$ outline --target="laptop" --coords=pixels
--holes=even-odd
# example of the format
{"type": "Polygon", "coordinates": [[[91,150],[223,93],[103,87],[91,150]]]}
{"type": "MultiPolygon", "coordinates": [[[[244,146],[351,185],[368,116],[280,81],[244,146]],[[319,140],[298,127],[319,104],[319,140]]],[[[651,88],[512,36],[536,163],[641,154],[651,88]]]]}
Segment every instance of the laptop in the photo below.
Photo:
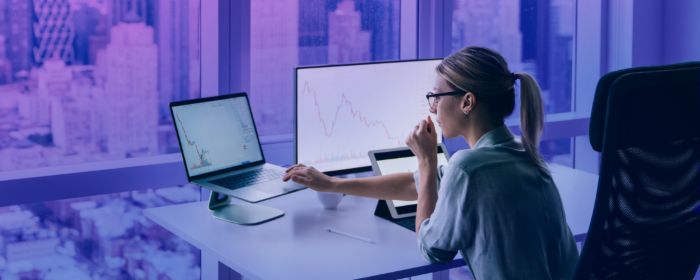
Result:
{"type": "Polygon", "coordinates": [[[301,185],[293,182],[283,182],[282,178],[285,171],[284,167],[266,163],[249,103],[247,93],[238,93],[170,103],[170,109],[187,175],[189,181],[207,189],[254,203],[305,188],[301,185]]]}
{"type": "MultiPolygon", "coordinates": [[[[374,175],[385,175],[402,172],[414,172],[418,170],[418,160],[411,150],[407,147],[369,151],[369,155],[372,165],[374,175]]],[[[415,217],[417,209],[417,201],[387,200],[380,200],[375,211],[375,215],[381,217],[412,231],[415,231],[415,217]]],[[[437,160],[438,166],[445,165],[448,163],[449,157],[443,144],[437,145],[437,160]]]]}

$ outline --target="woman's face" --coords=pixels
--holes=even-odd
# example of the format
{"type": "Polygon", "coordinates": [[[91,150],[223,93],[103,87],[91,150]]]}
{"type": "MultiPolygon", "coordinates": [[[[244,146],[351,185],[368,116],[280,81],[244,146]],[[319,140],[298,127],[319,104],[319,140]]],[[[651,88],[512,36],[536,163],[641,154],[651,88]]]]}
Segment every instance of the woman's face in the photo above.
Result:
{"type": "MultiPolygon", "coordinates": [[[[461,135],[466,123],[466,119],[461,107],[463,96],[439,96],[437,102],[436,109],[433,113],[437,115],[437,121],[441,128],[444,137],[449,138],[455,137],[461,135]]],[[[437,76],[434,89],[434,93],[443,93],[457,90],[449,86],[448,82],[439,75],[435,75],[437,76]]]]}

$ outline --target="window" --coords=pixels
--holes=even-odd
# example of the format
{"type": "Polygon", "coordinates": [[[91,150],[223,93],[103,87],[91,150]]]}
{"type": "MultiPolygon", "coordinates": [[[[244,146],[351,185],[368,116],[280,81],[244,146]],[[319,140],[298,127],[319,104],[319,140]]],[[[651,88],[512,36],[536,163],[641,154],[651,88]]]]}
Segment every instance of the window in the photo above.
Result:
{"type": "Polygon", "coordinates": [[[502,54],[508,62],[511,71],[524,71],[533,75],[539,83],[542,90],[546,113],[570,112],[572,108],[572,70],[575,0],[545,0],[498,1],[453,0],[451,52],[456,51],[466,46],[475,45],[488,47],[502,54]]]}
{"type": "Polygon", "coordinates": [[[199,187],[186,185],[181,186],[119,193],[38,203],[25,205],[8,206],[0,208],[0,278],[5,279],[192,279],[200,277],[200,251],[153,222],[142,215],[142,209],[180,203],[198,201],[200,197],[199,187]]]}
{"type": "Polygon", "coordinates": [[[399,0],[380,1],[360,0],[313,0],[307,1],[285,0],[281,1],[263,0],[251,1],[251,102],[260,135],[292,135],[294,125],[294,68],[299,65],[336,64],[399,59],[399,0]]]}
{"type": "MultiPolygon", "coordinates": [[[[546,114],[569,112],[574,110],[572,98],[573,63],[575,0],[538,0],[504,1],[452,0],[452,17],[450,51],[454,52],[466,46],[475,45],[488,47],[502,54],[508,62],[511,71],[525,71],[534,76],[541,87],[546,114]]],[[[541,152],[546,160],[572,166],[572,139],[547,139],[541,143],[541,152]]],[[[514,113],[508,118],[511,122],[519,120],[520,99],[516,97],[516,107],[514,113]]]]}
{"type": "Polygon", "coordinates": [[[166,1],[126,0],[113,1],[85,0],[80,1],[58,0],[36,1],[10,0],[0,2],[0,130],[0,171],[4,171],[155,155],[176,152],[178,148],[168,108],[169,101],[200,97],[200,71],[199,0],[166,1]]]}
{"type": "MultiPolygon", "coordinates": [[[[179,151],[168,108],[169,101],[200,97],[200,0],[112,0],[48,0],[42,1],[8,0],[0,2],[0,172],[148,156],[179,151]]],[[[180,186],[0,207],[0,279],[29,278],[81,279],[86,278],[199,278],[199,251],[142,216],[141,209],[171,204],[198,201],[200,197],[199,189],[192,186],[180,186]]],[[[26,188],[20,193],[13,193],[13,198],[30,195],[34,188],[26,188]]],[[[69,174],[75,178],[87,176],[78,172],[69,174]]],[[[57,180],[55,188],[69,187],[57,180]]],[[[6,185],[8,190],[15,187],[11,181],[6,185]]],[[[103,187],[86,184],[83,188],[103,187]]]]}

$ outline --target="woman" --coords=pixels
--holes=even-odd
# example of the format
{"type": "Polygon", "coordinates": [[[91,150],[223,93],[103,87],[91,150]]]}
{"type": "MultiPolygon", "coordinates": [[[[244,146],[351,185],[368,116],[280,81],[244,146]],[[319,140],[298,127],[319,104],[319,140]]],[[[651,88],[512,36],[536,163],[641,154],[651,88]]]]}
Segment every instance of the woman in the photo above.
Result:
{"type": "Polygon", "coordinates": [[[560,196],[547,168],[538,151],[538,145],[543,125],[543,107],[539,87],[531,76],[523,72],[511,73],[503,57],[494,51],[479,47],[467,47],[443,60],[436,68],[437,76],[434,92],[427,94],[431,112],[435,115],[445,137],[463,136],[472,149],[459,151],[452,155],[447,166],[438,169],[436,155],[437,136],[430,117],[420,122],[405,142],[419,159],[419,169],[415,174],[407,173],[359,179],[340,179],[327,176],[312,167],[297,164],[288,170],[284,180],[292,180],[318,191],[329,191],[384,199],[417,200],[416,230],[420,249],[430,262],[445,262],[451,260],[460,251],[477,279],[569,279],[573,274],[578,256],[574,240],[565,220],[560,196]],[[515,99],[514,83],[520,79],[521,121],[522,138],[520,142],[516,141],[503,120],[514,111],[515,99]]]}

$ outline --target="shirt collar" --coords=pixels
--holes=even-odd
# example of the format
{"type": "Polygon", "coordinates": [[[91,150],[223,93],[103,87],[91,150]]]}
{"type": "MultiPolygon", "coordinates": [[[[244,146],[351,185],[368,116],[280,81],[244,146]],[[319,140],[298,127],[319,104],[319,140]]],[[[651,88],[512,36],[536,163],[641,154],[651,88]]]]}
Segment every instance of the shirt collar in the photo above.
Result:
{"type": "Polygon", "coordinates": [[[480,138],[476,143],[474,149],[484,147],[488,147],[506,143],[514,140],[513,136],[509,129],[504,125],[498,127],[489,131],[480,137],[480,138]]]}

